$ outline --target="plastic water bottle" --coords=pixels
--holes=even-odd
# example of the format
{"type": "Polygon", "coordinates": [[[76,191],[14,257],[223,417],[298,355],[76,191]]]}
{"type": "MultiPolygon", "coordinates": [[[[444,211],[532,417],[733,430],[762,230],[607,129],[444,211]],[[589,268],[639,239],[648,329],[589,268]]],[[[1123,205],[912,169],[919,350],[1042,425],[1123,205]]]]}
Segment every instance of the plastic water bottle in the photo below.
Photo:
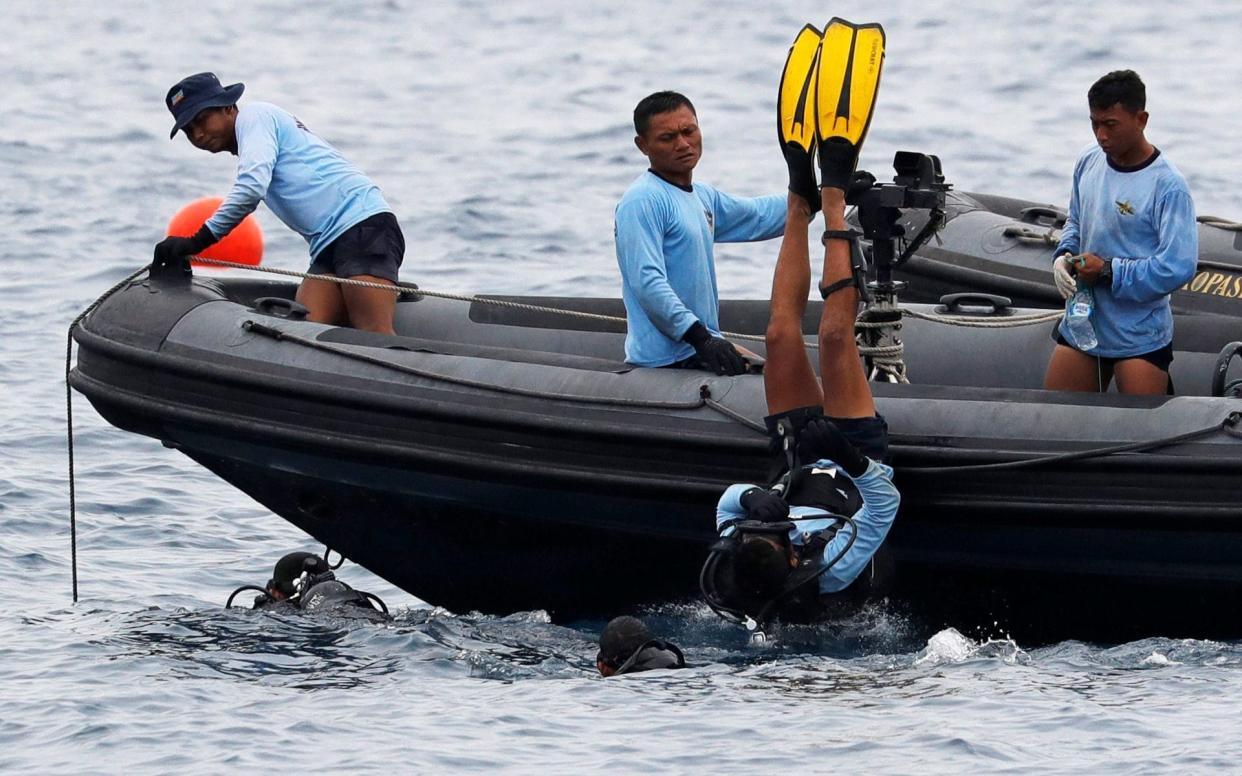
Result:
{"type": "Polygon", "coordinates": [[[1080,286],[1067,302],[1066,311],[1067,328],[1070,342],[1078,349],[1085,352],[1095,349],[1099,344],[1091,318],[1094,308],[1094,296],[1090,287],[1080,286]]]}

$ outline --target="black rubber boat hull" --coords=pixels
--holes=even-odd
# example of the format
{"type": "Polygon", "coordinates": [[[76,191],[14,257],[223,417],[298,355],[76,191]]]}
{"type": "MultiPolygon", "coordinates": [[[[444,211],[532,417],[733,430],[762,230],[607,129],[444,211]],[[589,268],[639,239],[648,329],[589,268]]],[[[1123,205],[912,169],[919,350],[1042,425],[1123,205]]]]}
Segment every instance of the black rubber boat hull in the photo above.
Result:
{"type": "MultiPolygon", "coordinates": [[[[1030,201],[971,192],[950,192],[945,228],[894,271],[894,277],[909,284],[902,297],[911,302],[935,303],[948,294],[975,292],[1005,296],[1017,307],[1061,307],[1065,304],[1054,286],[1051,271],[1051,258],[1064,218],[1064,210],[1030,201]]],[[[1232,231],[1205,224],[1199,224],[1199,268],[1194,278],[1171,297],[1174,310],[1183,313],[1207,313],[1242,317],[1242,231],[1232,231]]],[[[911,235],[920,227],[925,214],[910,210],[903,218],[911,235]]]]}
{"type": "MultiPolygon", "coordinates": [[[[420,335],[393,339],[263,315],[238,300],[292,295],[289,284],[205,281],[182,287],[137,283],[107,301],[76,332],[80,357],[70,380],[110,422],[178,449],[327,545],[424,600],[461,611],[549,610],[557,616],[604,615],[645,602],[693,597],[718,494],[730,483],[760,479],[767,466],[764,437],[700,400],[704,391],[728,411],[753,419],[763,416],[761,377],[724,378],[677,370],[622,371],[616,327],[426,298],[399,304],[399,329],[420,335]],[[521,396],[411,375],[246,331],[249,320],[323,344],[460,379],[533,392],[521,396]],[[538,391],[639,402],[602,405],[535,396],[538,391]]],[[[910,320],[905,331],[913,377],[936,378],[942,385],[876,386],[878,404],[889,420],[904,505],[889,541],[898,573],[892,600],[929,624],[997,626],[1024,638],[1118,638],[1147,634],[1221,636],[1242,634],[1242,624],[1227,616],[1242,599],[1242,440],[1220,433],[1155,452],[995,473],[919,474],[920,467],[993,462],[1143,440],[1210,426],[1242,408],[1242,401],[1196,396],[1160,398],[1061,395],[1020,387],[1037,378],[1051,343],[1046,328],[969,334],[910,320]],[[989,363],[994,351],[1022,357],[999,366],[989,363]]],[[[1221,335],[1201,320],[1181,334],[1191,340],[1174,361],[1189,391],[1201,393],[1221,335]]],[[[725,303],[726,328],[761,331],[765,303],[725,303]]],[[[615,312],[616,301],[573,300],[585,309],[615,312]]]]}

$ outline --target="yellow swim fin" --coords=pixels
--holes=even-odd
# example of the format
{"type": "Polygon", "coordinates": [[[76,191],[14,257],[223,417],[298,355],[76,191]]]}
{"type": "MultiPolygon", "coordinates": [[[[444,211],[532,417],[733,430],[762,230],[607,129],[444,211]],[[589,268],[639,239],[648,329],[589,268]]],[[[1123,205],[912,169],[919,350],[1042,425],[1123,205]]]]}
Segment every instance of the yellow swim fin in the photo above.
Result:
{"type": "Polygon", "coordinates": [[[817,140],[823,184],[845,188],[870,124],[879,87],[885,48],[885,32],[879,23],[857,25],[839,18],[832,18],[822,36],[815,104],[817,140]]]}
{"type": "Polygon", "coordinates": [[[790,48],[780,82],[778,97],[778,130],[782,145],[789,143],[797,146],[808,153],[812,152],[815,139],[815,100],[817,84],[818,64],[822,34],[817,28],[807,23],[799,33],[790,48]]]}
{"type": "Polygon", "coordinates": [[[808,23],[800,31],[790,49],[779,84],[777,112],[779,141],[790,172],[790,190],[806,199],[813,215],[820,208],[820,195],[814,172],[814,153],[816,141],[815,118],[815,105],[821,41],[821,31],[808,23]]]}

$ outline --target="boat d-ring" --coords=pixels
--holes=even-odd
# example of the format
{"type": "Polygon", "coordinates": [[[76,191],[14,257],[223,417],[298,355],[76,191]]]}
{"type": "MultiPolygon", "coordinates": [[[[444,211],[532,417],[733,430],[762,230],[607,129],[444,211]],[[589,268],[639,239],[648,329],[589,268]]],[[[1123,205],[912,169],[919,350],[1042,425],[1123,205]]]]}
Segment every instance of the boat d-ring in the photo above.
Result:
{"type": "Polygon", "coordinates": [[[309,314],[309,309],[304,305],[294,300],[281,297],[269,297],[255,298],[253,308],[257,313],[290,320],[306,320],[309,314]]]}
{"type": "Polygon", "coordinates": [[[1023,223],[1046,226],[1058,230],[1063,228],[1068,218],[1067,211],[1051,206],[1032,206],[1021,209],[1018,219],[1023,223]]]}
{"type": "Polygon", "coordinates": [[[935,314],[1005,316],[1014,314],[1011,308],[1012,300],[1005,296],[976,292],[960,292],[943,295],[940,299],[940,305],[934,309],[935,314]]]}
{"type": "Polygon", "coordinates": [[[1225,346],[1221,351],[1216,362],[1212,379],[1211,390],[1211,395],[1215,397],[1223,397],[1242,398],[1242,377],[1226,383],[1227,374],[1232,361],[1242,350],[1242,341],[1234,341],[1225,346]]]}

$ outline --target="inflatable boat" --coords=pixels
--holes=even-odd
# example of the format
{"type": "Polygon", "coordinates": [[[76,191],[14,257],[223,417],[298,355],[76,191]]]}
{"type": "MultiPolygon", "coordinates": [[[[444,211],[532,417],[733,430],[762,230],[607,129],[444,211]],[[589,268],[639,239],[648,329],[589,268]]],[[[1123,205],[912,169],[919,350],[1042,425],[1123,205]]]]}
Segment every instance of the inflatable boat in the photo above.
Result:
{"type": "MultiPolygon", "coordinates": [[[[719,377],[694,370],[633,368],[623,363],[622,307],[618,299],[482,297],[464,301],[409,294],[397,305],[395,337],[307,322],[292,283],[202,275],[162,267],[132,280],[99,303],[73,332],[79,350],[70,381],[110,423],[182,452],[331,548],[423,600],[459,611],[548,610],[558,617],[613,614],[649,601],[692,598],[713,531],[714,502],[730,483],[761,481],[767,469],[762,376],[719,377]]],[[[945,324],[936,311],[956,321],[1003,321],[1024,311],[977,300],[962,307],[907,306],[930,320],[907,318],[901,331],[910,384],[875,383],[878,408],[888,419],[902,507],[889,541],[896,571],[891,603],[930,624],[984,624],[1032,638],[1120,638],[1135,634],[1242,635],[1242,404],[1235,334],[1221,329],[1218,316],[1178,316],[1173,379],[1179,395],[1160,397],[1054,393],[1039,389],[1051,347],[1050,324],[989,328],[945,324]]],[[[767,301],[725,301],[721,321],[727,331],[761,334],[767,322],[767,301]]],[[[805,330],[813,335],[820,306],[811,304],[805,330]]]]}
{"type": "MultiPolygon", "coordinates": [[[[1051,269],[1052,255],[1067,215],[1063,209],[1030,201],[988,194],[948,191],[945,212],[946,223],[939,233],[894,270],[894,277],[909,284],[903,295],[907,301],[931,303],[947,294],[972,291],[1006,296],[1015,305],[1026,307],[1061,307],[1064,303],[1053,284],[1051,269]]],[[[1171,296],[1174,311],[1188,313],[1213,313],[1242,317],[1242,225],[1204,216],[1198,225],[1200,249],[1198,271],[1192,280],[1171,296]]],[[[926,211],[906,210],[902,222],[908,234],[916,234],[928,217],[926,211]]]]}

